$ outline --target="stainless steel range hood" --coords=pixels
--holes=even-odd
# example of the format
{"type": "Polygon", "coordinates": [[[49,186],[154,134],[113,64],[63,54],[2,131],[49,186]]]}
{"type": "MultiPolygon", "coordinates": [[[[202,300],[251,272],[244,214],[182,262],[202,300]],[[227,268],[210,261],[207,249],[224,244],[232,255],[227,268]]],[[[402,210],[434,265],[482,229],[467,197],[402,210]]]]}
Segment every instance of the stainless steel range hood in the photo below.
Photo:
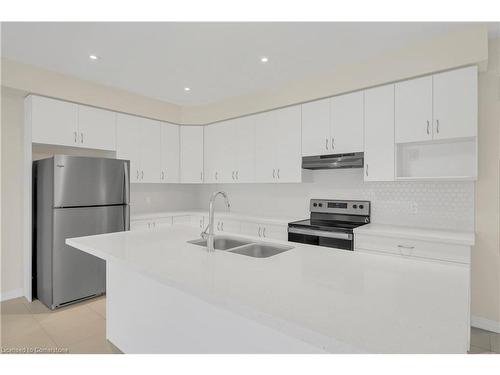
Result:
{"type": "Polygon", "coordinates": [[[357,152],[359,153],[335,154],[328,155],[308,156],[302,158],[302,168],[306,169],[316,170],[325,169],[358,168],[363,168],[364,158],[364,152],[357,152]]]}

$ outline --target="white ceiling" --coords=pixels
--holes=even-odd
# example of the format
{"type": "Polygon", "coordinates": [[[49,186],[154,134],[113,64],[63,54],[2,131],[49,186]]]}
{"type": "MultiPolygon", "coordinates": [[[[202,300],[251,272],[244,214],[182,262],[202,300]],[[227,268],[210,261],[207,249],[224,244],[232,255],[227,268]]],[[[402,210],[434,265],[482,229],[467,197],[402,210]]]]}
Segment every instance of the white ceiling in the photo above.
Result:
{"type": "MultiPolygon", "coordinates": [[[[166,101],[183,105],[201,105],[216,102],[226,98],[272,88],[291,80],[302,79],[320,72],[330,71],[343,64],[361,61],[420,40],[437,36],[464,27],[463,23],[179,23],[2,23],[2,55],[7,58],[166,101]],[[99,61],[91,61],[88,57],[90,53],[100,56],[99,61]],[[269,61],[266,65],[260,62],[260,56],[269,56],[269,61]],[[185,92],[183,87],[191,87],[191,92],[185,92]]],[[[495,32],[499,27],[492,24],[490,28],[495,32]]]]}

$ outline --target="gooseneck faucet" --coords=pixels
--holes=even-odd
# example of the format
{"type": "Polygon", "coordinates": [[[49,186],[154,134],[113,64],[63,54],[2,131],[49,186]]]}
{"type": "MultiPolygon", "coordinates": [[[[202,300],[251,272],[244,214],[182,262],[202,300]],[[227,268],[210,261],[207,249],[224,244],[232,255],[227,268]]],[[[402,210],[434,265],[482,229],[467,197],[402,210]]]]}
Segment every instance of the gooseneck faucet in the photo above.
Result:
{"type": "Polygon", "coordinates": [[[213,193],[212,194],[209,201],[209,222],[205,230],[201,233],[201,237],[207,240],[207,252],[215,252],[214,245],[214,206],[215,200],[218,195],[222,195],[225,201],[226,208],[227,206],[227,211],[231,210],[230,209],[230,205],[227,193],[222,191],[218,191],[213,193]]]}

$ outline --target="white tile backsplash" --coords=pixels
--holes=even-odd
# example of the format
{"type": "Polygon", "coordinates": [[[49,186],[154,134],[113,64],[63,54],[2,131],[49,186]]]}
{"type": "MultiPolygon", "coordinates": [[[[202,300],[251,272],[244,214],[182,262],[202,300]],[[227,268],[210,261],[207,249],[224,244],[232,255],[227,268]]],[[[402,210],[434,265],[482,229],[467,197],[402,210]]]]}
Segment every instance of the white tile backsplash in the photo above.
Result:
{"type": "Polygon", "coordinates": [[[259,215],[304,218],[308,216],[309,202],[310,198],[331,199],[348,199],[369,200],[372,204],[372,222],[379,223],[457,230],[474,230],[474,182],[429,182],[376,182],[364,183],[361,169],[350,169],[348,170],[333,170],[306,172],[308,181],[300,184],[268,184],[206,185],[200,186],[199,207],[208,208],[208,196],[215,190],[228,191],[233,211],[259,215]]]}

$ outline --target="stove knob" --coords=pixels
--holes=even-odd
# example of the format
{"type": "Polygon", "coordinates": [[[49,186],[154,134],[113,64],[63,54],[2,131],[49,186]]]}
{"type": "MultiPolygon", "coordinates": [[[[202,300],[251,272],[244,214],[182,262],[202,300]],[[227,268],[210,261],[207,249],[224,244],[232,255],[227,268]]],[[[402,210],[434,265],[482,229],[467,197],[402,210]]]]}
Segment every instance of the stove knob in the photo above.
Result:
{"type": "Polygon", "coordinates": [[[365,207],[363,205],[359,205],[359,209],[363,209],[365,207]]]}
{"type": "MultiPolygon", "coordinates": [[[[356,209],[357,207],[357,206],[355,203],[353,206],[353,209],[356,209]]],[[[360,207],[361,209],[361,206],[360,207]]]]}
{"type": "Polygon", "coordinates": [[[313,207],[317,207],[317,203],[313,203],[313,207]]]}
{"type": "Polygon", "coordinates": [[[319,203],[318,206],[321,207],[322,207],[322,203],[319,203]]]}

